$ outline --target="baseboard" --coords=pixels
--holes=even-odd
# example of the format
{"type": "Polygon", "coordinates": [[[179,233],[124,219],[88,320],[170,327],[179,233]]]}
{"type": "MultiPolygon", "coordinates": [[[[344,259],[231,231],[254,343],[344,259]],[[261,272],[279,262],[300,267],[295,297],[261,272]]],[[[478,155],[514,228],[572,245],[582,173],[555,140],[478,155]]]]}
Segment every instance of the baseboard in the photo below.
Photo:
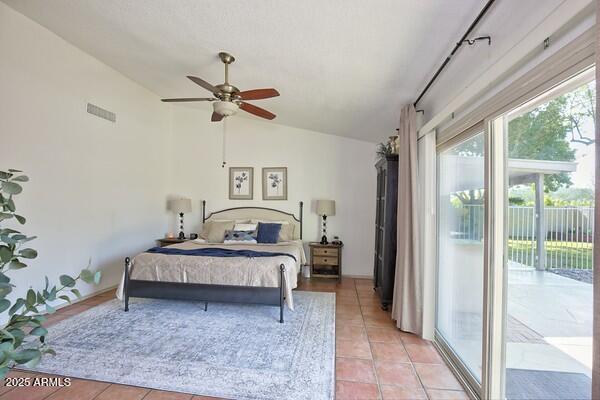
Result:
{"type": "MultiPolygon", "coordinates": [[[[82,298],[75,298],[69,303],[61,299],[62,303],[61,304],[53,305],[53,308],[56,310],[66,307],[72,304],[75,304],[93,297],[98,295],[112,290],[116,290],[118,285],[114,285],[109,287],[81,297],[82,298]]],[[[6,313],[0,316],[0,324],[4,324],[7,323],[9,319],[6,313]]],[[[41,309],[39,314],[46,314],[45,310],[41,309]]]]}
{"type": "Polygon", "coordinates": [[[79,298],[78,298],[71,300],[71,303],[64,301],[63,304],[53,307],[57,310],[66,307],[70,305],[75,304],[96,296],[101,294],[112,290],[113,291],[117,289],[118,285],[112,285],[107,288],[88,294],[79,298]]]}

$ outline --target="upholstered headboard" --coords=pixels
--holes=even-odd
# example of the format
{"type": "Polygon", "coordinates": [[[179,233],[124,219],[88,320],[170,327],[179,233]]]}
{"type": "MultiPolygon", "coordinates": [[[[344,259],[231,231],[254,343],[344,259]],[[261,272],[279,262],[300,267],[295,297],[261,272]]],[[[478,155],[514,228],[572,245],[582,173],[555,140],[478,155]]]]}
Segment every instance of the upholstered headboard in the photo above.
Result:
{"type": "Polygon", "coordinates": [[[211,220],[220,219],[232,219],[230,220],[252,219],[282,221],[288,221],[295,225],[294,234],[294,239],[302,239],[303,228],[302,224],[303,214],[303,201],[299,202],[299,216],[297,217],[292,213],[270,208],[260,207],[237,207],[206,213],[206,201],[202,202],[203,207],[202,211],[203,223],[211,220]]]}

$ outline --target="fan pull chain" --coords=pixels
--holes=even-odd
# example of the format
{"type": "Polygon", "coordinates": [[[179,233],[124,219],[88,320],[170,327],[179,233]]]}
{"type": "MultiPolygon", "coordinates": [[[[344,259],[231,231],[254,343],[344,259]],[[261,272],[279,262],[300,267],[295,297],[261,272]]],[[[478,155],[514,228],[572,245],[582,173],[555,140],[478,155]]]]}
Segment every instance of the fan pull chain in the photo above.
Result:
{"type": "Polygon", "coordinates": [[[226,162],[226,140],[227,126],[227,122],[228,118],[224,117],[222,125],[223,126],[222,141],[222,168],[225,168],[226,162]]]}

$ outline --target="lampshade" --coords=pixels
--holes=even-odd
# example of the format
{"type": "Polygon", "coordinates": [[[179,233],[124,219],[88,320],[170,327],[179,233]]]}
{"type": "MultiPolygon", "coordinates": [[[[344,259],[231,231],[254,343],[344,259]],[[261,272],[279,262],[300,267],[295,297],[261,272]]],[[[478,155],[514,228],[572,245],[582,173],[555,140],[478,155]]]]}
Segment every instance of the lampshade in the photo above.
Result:
{"type": "Polygon", "coordinates": [[[191,212],[192,207],[191,202],[191,200],[187,198],[183,198],[181,199],[177,199],[171,200],[170,205],[170,210],[177,213],[186,213],[191,212]]]}
{"type": "Polygon", "coordinates": [[[335,201],[333,200],[317,200],[316,203],[316,211],[318,215],[334,216],[335,214],[335,201]]]}

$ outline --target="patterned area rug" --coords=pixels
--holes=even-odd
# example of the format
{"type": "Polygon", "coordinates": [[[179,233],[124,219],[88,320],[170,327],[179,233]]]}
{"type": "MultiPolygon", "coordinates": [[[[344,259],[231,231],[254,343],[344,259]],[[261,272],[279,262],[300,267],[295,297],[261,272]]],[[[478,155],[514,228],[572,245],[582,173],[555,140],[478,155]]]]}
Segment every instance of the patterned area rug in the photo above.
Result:
{"type": "Polygon", "coordinates": [[[42,372],[157,389],[233,399],[334,399],[335,329],[335,295],[331,293],[294,292],[295,311],[285,310],[285,324],[278,323],[279,307],[210,303],[205,313],[204,303],[164,300],[132,299],[129,312],[124,313],[120,302],[116,300],[105,303],[52,326],[47,341],[57,351],[57,356],[46,358],[32,370],[42,372]]]}

